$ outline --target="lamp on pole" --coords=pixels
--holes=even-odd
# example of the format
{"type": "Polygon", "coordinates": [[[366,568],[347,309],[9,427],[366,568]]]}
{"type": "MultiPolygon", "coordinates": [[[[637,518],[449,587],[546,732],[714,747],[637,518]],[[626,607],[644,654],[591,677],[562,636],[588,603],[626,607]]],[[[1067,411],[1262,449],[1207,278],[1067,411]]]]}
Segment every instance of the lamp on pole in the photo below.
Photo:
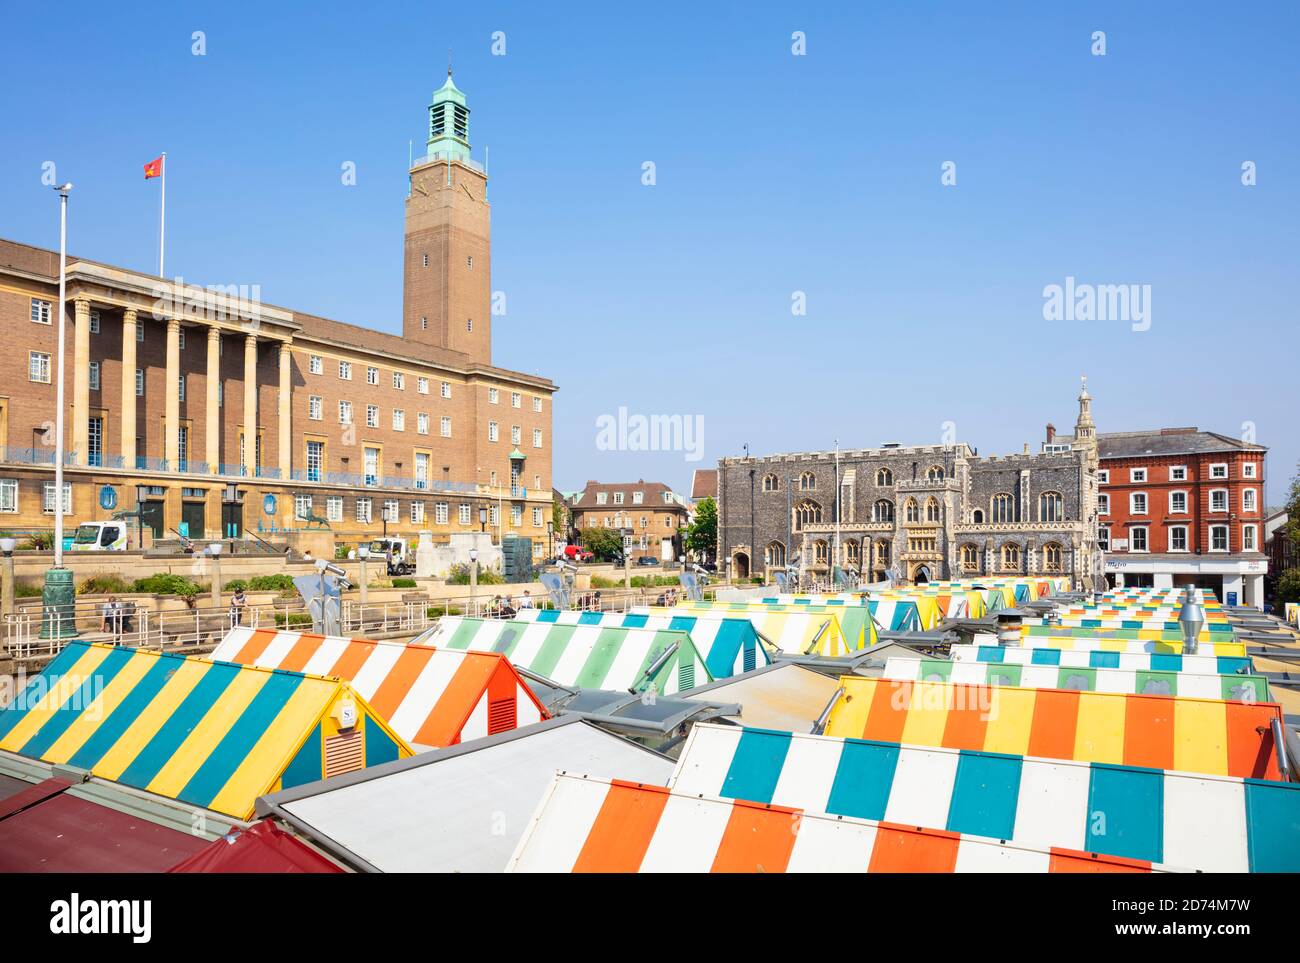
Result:
{"type": "Polygon", "coordinates": [[[220,558],[224,547],[222,542],[216,541],[209,544],[207,550],[212,562],[213,574],[211,588],[211,603],[214,609],[219,611],[222,604],[222,588],[220,564],[220,558]]]}
{"type": "Polygon", "coordinates": [[[364,543],[358,546],[357,552],[360,568],[360,579],[359,594],[360,604],[363,610],[362,616],[364,619],[364,607],[368,600],[368,577],[367,564],[370,553],[370,546],[364,543]]]}
{"type": "Polygon", "coordinates": [[[479,518],[481,529],[481,533],[485,533],[485,529],[487,520],[488,513],[487,508],[481,506],[479,509],[479,518]]]}
{"type": "Polygon", "coordinates": [[[0,541],[0,550],[4,557],[3,570],[0,574],[2,581],[0,588],[0,614],[7,616],[14,614],[14,568],[13,555],[16,545],[16,539],[11,537],[2,537],[0,541]]]}
{"type": "Polygon", "coordinates": [[[470,584],[471,588],[470,603],[471,611],[475,603],[477,587],[477,581],[478,571],[477,567],[478,557],[478,552],[477,548],[471,548],[469,553],[470,561],[470,584]]]}
{"type": "Polygon", "coordinates": [[[57,327],[57,374],[55,427],[55,513],[53,542],[54,566],[46,572],[42,599],[43,617],[40,639],[76,637],[75,612],[75,592],[71,571],[62,567],[64,518],[66,506],[64,498],[64,425],[66,313],[66,259],[67,203],[72,184],[66,183],[54,188],[60,196],[60,265],[58,302],[55,308],[57,327]]]}

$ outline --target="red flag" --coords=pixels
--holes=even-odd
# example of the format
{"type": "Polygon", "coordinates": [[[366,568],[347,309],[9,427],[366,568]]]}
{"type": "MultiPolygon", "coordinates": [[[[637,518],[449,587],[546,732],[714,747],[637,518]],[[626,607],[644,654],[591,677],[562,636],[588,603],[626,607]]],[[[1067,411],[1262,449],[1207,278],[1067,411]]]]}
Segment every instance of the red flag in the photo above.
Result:
{"type": "Polygon", "coordinates": [[[144,178],[148,179],[161,176],[163,168],[163,157],[161,156],[144,165],[144,178]]]}

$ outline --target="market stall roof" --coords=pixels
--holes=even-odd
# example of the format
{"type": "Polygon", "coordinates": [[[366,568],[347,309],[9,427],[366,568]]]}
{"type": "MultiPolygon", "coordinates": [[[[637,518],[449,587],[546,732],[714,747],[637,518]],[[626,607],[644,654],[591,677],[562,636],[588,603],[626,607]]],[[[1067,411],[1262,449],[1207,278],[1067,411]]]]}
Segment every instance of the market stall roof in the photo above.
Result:
{"type": "Polygon", "coordinates": [[[412,750],[344,682],[280,670],[275,671],[209,660],[77,641],[68,644],[0,714],[0,749],[55,765],[67,765],[119,783],[242,819],[251,815],[256,797],[272,790],[411,754],[412,750]]]}
{"type": "Polygon", "coordinates": [[[1026,665],[934,659],[889,658],[880,675],[883,679],[948,682],[976,685],[1007,685],[1028,688],[1157,695],[1175,695],[1205,699],[1252,703],[1273,701],[1268,682],[1263,676],[1234,674],[1217,675],[1119,668],[1067,667],[1034,664],[1026,665]]]}
{"type": "Polygon", "coordinates": [[[779,663],[772,666],[729,679],[725,679],[693,691],[689,698],[717,700],[739,704],[739,713],[726,717],[746,725],[795,731],[808,731],[840,685],[836,679],[796,664],[779,663]]]}
{"type": "Polygon", "coordinates": [[[833,706],[825,731],[829,735],[881,741],[1187,771],[1213,775],[1281,779],[1270,725],[1283,720],[1279,706],[1272,703],[1249,704],[1168,696],[900,681],[849,676],[840,679],[846,695],[833,706]]]}
{"type": "Polygon", "coordinates": [[[84,775],[7,753],[0,753],[0,780],[7,794],[0,801],[0,872],[160,872],[201,848],[217,833],[227,831],[231,824],[216,817],[196,819],[197,809],[116,785],[84,780],[84,775]]]}
{"type": "Polygon", "coordinates": [[[248,829],[236,830],[210,843],[170,869],[174,873],[342,873],[344,868],[315,849],[278,827],[270,820],[255,821],[248,829]]]}
{"type": "Polygon", "coordinates": [[[1213,675],[1248,674],[1252,672],[1252,659],[1244,656],[1185,655],[1173,653],[1117,652],[1097,650],[969,644],[953,644],[950,650],[953,662],[979,662],[1009,664],[1167,671],[1213,675]]]}
{"type": "Polygon", "coordinates": [[[845,635],[837,615],[788,606],[786,611],[776,611],[761,607],[741,606],[734,609],[725,604],[703,603],[686,603],[676,607],[659,607],[637,606],[631,610],[636,614],[677,616],[681,615],[719,619],[746,618],[751,622],[758,636],[786,654],[801,654],[812,648],[814,654],[833,656],[846,655],[863,646],[854,643],[852,633],[845,635]]]}
{"type": "Polygon", "coordinates": [[[444,750],[427,753],[350,776],[289,790],[259,800],[258,815],[271,815],[347,865],[360,870],[392,872],[498,872],[504,869],[524,828],[557,770],[607,776],[619,773],[642,782],[665,784],[673,769],[672,760],[575,716],[550,720],[444,750]]]}
{"type": "Polygon", "coordinates": [[[534,622],[443,616],[432,630],[420,636],[416,642],[454,650],[499,652],[518,667],[565,686],[645,691],[653,684],[660,694],[687,690],[713,680],[702,656],[687,632],[597,625],[565,625],[534,622]]]}
{"type": "Polygon", "coordinates": [[[771,663],[767,648],[759,643],[752,622],[743,618],[721,619],[702,619],[688,613],[654,615],[643,613],[595,612],[547,609],[523,609],[516,616],[516,620],[561,624],[600,625],[658,630],[677,630],[687,632],[703,657],[711,675],[716,679],[735,675],[771,663]]]}
{"type": "Polygon", "coordinates": [[[714,796],[995,838],[1030,847],[1063,847],[1217,872],[1300,871],[1300,784],[1196,775],[1177,772],[782,732],[702,723],[689,733],[670,785],[674,792],[714,796]]]}
{"type": "Polygon", "coordinates": [[[1169,869],[1149,862],[1066,850],[1025,847],[991,839],[904,825],[806,812],[799,809],[671,791],[664,787],[562,773],[556,775],[509,863],[510,872],[678,872],[682,873],[889,872],[1149,872],[1169,869]]]}
{"type": "Polygon", "coordinates": [[[233,628],[213,652],[212,659],[275,669],[285,669],[345,679],[402,738],[415,746],[442,747],[535,722],[547,716],[546,710],[506,658],[498,653],[457,651],[429,646],[247,628],[233,628]]]}

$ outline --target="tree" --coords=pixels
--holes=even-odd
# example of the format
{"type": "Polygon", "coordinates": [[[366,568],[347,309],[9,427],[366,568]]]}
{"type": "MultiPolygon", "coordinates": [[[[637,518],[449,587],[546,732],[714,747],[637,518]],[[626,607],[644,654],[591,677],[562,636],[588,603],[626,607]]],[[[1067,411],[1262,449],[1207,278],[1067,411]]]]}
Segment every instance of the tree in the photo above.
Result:
{"type": "Polygon", "coordinates": [[[621,533],[613,529],[597,527],[581,529],[578,534],[579,541],[583,548],[591,552],[599,561],[614,561],[622,556],[623,548],[623,539],[621,533]]]}
{"type": "Polygon", "coordinates": [[[702,559],[711,558],[715,553],[717,541],[717,508],[715,500],[711,497],[705,497],[696,508],[695,518],[688,528],[685,543],[687,551],[702,559]]]}
{"type": "MultiPolygon", "coordinates": [[[[1293,568],[1281,573],[1277,580],[1274,595],[1275,603],[1300,603],[1300,569],[1293,568]]],[[[1280,612],[1280,608],[1274,610],[1280,612]]]]}

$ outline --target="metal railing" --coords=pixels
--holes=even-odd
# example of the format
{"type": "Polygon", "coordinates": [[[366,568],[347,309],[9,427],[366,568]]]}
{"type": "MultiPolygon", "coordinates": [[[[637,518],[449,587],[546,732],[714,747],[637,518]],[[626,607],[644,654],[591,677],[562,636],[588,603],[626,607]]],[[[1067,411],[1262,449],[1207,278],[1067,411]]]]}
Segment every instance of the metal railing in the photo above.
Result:
{"type": "Polygon", "coordinates": [[[20,662],[43,662],[58,654],[69,641],[98,642],[163,651],[215,646],[235,623],[256,628],[286,626],[295,621],[290,617],[304,612],[300,599],[285,599],[262,605],[249,605],[237,616],[231,607],[196,606],[186,610],[152,610],[144,607],[132,608],[116,616],[105,615],[102,602],[77,603],[70,616],[53,608],[47,613],[38,606],[22,608],[3,618],[3,657],[20,662]],[[67,638],[69,622],[77,634],[75,639],[67,638]],[[42,630],[46,626],[50,637],[41,639],[42,630]]]}

